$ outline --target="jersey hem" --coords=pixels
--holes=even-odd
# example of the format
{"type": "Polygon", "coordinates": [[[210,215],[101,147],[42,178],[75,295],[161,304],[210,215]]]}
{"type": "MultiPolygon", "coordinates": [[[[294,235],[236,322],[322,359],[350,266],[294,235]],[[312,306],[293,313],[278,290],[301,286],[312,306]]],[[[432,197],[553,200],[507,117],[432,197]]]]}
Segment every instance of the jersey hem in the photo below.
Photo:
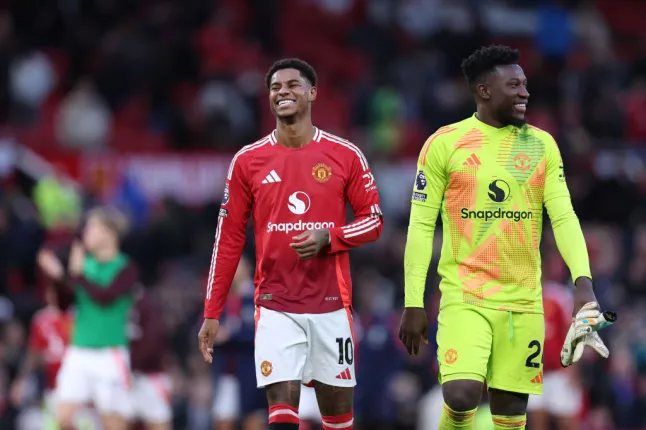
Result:
{"type": "Polygon", "coordinates": [[[440,311],[443,310],[447,307],[455,305],[461,305],[472,306],[478,308],[482,308],[496,311],[507,312],[523,313],[536,314],[544,314],[544,310],[542,306],[537,311],[536,309],[518,308],[510,306],[500,305],[496,306],[488,305],[480,305],[472,303],[468,303],[463,301],[451,301],[447,303],[441,300],[440,307],[440,311]]]}
{"type": "Polygon", "coordinates": [[[316,315],[332,313],[344,309],[350,309],[350,306],[345,306],[342,304],[338,307],[327,309],[321,311],[317,311],[321,307],[315,307],[314,311],[310,310],[306,310],[302,307],[297,308],[296,310],[290,307],[289,308],[285,306],[275,303],[276,306],[267,306],[266,303],[260,304],[256,302],[256,306],[277,312],[280,312],[290,314],[318,314],[316,315]]]}

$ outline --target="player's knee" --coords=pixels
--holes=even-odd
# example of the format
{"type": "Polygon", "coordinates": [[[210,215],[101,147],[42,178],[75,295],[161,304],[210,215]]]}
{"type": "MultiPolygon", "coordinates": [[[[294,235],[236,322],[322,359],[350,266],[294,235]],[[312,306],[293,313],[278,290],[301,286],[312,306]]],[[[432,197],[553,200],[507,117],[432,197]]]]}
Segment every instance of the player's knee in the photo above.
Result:
{"type": "Polygon", "coordinates": [[[443,384],[442,387],[444,402],[448,407],[455,411],[470,411],[478,407],[482,398],[483,388],[483,383],[475,380],[455,380],[453,381],[449,381],[443,384]]]}
{"type": "Polygon", "coordinates": [[[517,393],[491,388],[489,391],[490,406],[492,414],[496,415],[513,416],[526,414],[529,395],[521,393],[517,393]]]}
{"type": "Polygon", "coordinates": [[[270,407],[274,405],[288,405],[294,408],[298,409],[300,401],[300,389],[301,381],[285,381],[268,385],[265,389],[266,391],[268,403],[270,407]]]}

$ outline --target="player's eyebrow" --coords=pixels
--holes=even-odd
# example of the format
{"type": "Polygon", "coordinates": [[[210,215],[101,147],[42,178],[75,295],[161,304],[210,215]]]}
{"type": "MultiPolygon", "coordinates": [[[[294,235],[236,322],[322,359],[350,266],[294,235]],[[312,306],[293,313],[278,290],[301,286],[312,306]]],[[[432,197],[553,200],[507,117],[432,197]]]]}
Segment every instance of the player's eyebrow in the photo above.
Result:
{"type": "MultiPolygon", "coordinates": [[[[290,79],[285,82],[286,84],[299,83],[299,84],[301,83],[299,79],[290,79]]],[[[274,81],[271,86],[281,85],[281,82],[279,81],[274,81]]]]}

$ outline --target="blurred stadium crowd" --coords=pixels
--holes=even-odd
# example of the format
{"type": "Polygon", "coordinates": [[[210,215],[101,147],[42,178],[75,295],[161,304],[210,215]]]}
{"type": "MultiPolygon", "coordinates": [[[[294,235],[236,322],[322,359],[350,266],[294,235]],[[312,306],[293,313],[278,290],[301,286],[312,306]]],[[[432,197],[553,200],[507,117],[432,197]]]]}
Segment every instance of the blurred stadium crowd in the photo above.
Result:
{"type": "MultiPolygon", "coordinates": [[[[123,245],[141,267],[146,285],[166,309],[159,319],[168,329],[167,365],[174,385],[172,396],[175,429],[213,429],[214,403],[224,384],[236,386],[245,400],[257,395],[252,366],[253,331],[248,327],[251,273],[243,267],[237,276],[214,368],[207,367],[197,353],[196,336],[201,320],[202,302],[222,188],[222,174],[235,151],[273,129],[262,77],[276,58],[296,55],[310,62],[320,75],[319,96],[314,106],[314,124],[353,141],[365,151],[381,189],[386,228],[379,242],[352,252],[358,335],[356,417],[362,428],[422,428],[432,409],[417,402],[437,392],[437,369],[432,341],[419,357],[407,357],[396,338],[403,295],[403,255],[415,158],[423,142],[436,128],[473,114],[473,102],[460,73],[460,60],[482,45],[499,42],[521,49],[521,63],[529,79],[529,122],[552,133],[559,142],[575,207],[586,234],[597,295],[603,305],[618,312],[620,320],[605,333],[612,355],[605,361],[588,354],[570,375],[585,392],[580,414],[585,429],[646,429],[646,205],[646,2],[623,0],[593,1],[559,0],[101,0],[89,1],[24,0],[0,2],[0,250],[0,429],[10,429],[19,415],[39,404],[37,384],[30,402],[12,402],[11,385],[24,354],[31,315],[42,306],[42,282],[35,267],[36,252],[46,242],[66,242],[73,235],[84,211],[98,203],[115,204],[128,212],[135,226],[123,245]]],[[[543,240],[545,281],[567,284],[568,277],[547,225],[543,240]]],[[[428,282],[429,317],[434,325],[437,278],[433,263],[428,282]]],[[[246,256],[253,259],[253,242],[248,241],[246,256]]]]}

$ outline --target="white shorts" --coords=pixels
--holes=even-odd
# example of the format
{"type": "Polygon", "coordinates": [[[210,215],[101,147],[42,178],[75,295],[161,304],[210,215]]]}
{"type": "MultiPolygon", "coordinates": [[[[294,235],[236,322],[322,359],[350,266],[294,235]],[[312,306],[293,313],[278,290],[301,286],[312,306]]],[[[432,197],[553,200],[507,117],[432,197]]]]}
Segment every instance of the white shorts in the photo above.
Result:
{"type": "Polygon", "coordinates": [[[551,371],[544,374],[543,383],[543,396],[530,395],[527,408],[528,412],[540,410],[545,411],[554,416],[575,416],[579,414],[582,406],[582,394],[580,388],[571,383],[571,379],[567,371],[551,371]]]}
{"type": "Polygon", "coordinates": [[[170,422],[172,418],[171,395],[171,381],[169,376],[162,373],[150,374],[146,374],[135,372],[132,378],[132,384],[130,393],[131,405],[131,413],[130,417],[133,421],[138,419],[146,423],[165,423],[170,422]]]}
{"type": "Polygon", "coordinates": [[[115,414],[127,417],[129,413],[130,362],[128,351],[124,348],[93,349],[71,346],[66,350],[62,365],[57,377],[56,399],[59,404],[68,402],[82,405],[91,402],[100,414],[115,414]]]}
{"type": "Polygon", "coordinates": [[[342,387],[354,387],[356,383],[354,364],[354,343],[352,325],[352,317],[349,311],[345,309],[323,314],[299,314],[279,312],[260,307],[256,307],[255,359],[257,386],[261,387],[278,382],[293,380],[301,381],[305,384],[315,380],[328,385],[342,387]]]}

